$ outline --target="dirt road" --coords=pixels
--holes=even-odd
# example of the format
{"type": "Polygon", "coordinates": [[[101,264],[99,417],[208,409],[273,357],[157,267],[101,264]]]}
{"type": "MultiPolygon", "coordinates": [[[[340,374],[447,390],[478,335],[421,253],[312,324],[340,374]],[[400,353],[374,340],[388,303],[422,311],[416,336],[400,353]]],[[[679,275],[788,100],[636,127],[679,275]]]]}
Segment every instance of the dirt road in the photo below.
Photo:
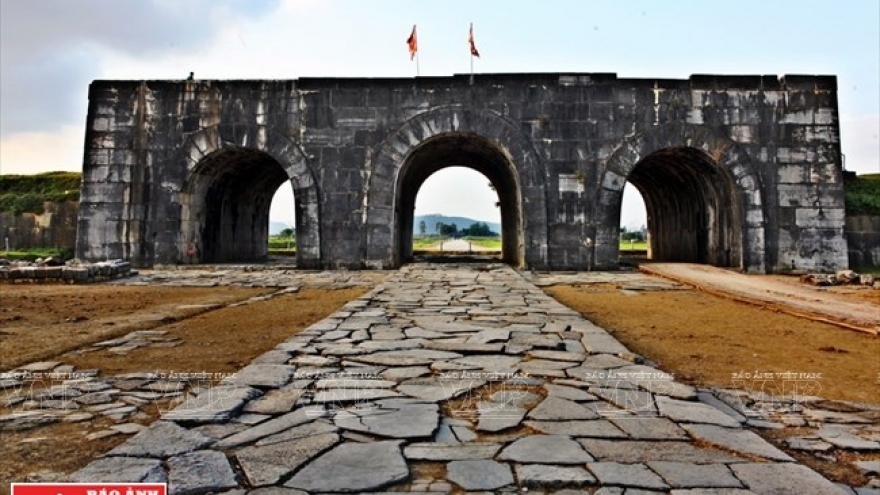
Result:
{"type": "Polygon", "coordinates": [[[768,277],[754,277],[711,266],[680,263],[653,263],[640,265],[641,271],[697,287],[702,290],[745,302],[753,303],[800,316],[806,316],[812,319],[860,329],[876,334],[880,329],[880,291],[870,291],[870,295],[858,300],[833,293],[827,289],[800,284],[788,283],[768,277]]]}

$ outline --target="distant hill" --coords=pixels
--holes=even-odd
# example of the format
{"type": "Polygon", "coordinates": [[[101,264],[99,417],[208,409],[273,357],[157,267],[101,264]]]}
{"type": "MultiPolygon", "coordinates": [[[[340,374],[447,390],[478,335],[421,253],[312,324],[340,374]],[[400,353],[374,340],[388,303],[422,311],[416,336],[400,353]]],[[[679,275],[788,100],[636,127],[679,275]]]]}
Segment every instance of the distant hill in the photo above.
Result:
{"type": "Polygon", "coordinates": [[[269,235],[278,235],[283,230],[287,228],[293,228],[285,222],[278,221],[274,221],[270,220],[269,225],[269,235]]]}
{"type": "Polygon", "coordinates": [[[417,215],[414,220],[413,229],[413,234],[419,234],[419,224],[423,219],[426,224],[426,234],[432,234],[436,233],[436,225],[439,221],[445,224],[455,224],[458,230],[468,228],[475,223],[479,222],[486,223],[493,232],[501,234],[501,224],[494,222],[482,221],[464,217],[452,217],[439,214],[430,214],[428,215],[417,215]]]}

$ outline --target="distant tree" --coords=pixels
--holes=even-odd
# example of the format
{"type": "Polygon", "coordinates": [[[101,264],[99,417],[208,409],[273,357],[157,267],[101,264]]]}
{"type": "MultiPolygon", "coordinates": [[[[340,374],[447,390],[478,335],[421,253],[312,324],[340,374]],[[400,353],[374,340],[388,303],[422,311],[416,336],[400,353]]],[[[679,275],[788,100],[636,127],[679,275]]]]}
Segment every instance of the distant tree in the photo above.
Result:
{"type": "Polygon", "coordinates": [[[453,224],[442,224],[439,230],[439,234],[443,236],[458,237],[459,234],[458,229],[456,224],[452,223],[453,224]]]}
{"type": "Polygon", "coordinates": [[[476,222],[469,227],[461,230],[460,234],[464,236],[481,237],[490,237],[499,235],[496,232],[492,231],[490,227],[486,223],[482,222],[476,222]]]}
{"type": "Polygon", "coordinates": [[[445,224],[442,222],[437,222],[435,225],[435,231],[438,235],[442,235],[444,233],[442,232],[445,224]]]}
{"type": "Polygon", "coordinates": [[[284,238],[294,237],[295,233],[294,229],[290,228],[286,228],[282,230],[281,230],[279,234],[280,237],[286,237],[284,238]]]}
{"type": "Polygon", "coordinates": [[[420,235],[424,236],[426,233],[427,225],[426,227],[426,222],[423,220],[422,219],[419,223],[419,229],[420,235]]]}

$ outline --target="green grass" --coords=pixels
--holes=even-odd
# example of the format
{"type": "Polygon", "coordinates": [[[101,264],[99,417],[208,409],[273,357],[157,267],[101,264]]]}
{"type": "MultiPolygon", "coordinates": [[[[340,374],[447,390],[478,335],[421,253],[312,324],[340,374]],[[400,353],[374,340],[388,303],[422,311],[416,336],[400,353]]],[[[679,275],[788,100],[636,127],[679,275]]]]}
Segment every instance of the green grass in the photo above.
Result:
{"type": "Polygon", "coordinates": [[[268,252],[269,255],[275,256],[296,257],[296,248],[288,249],[274,249],[270,248],[268,252]]]}
{"type": "Polygon", "coordinates": [[[43,258],[52,257],[66,261],[74,257],[74,248],[53,248],[43,247],[41,248],[33,248],[21,250],[12,250],[8,252],[0,250],[0,258],[4,258],[10,260],[16,260],[33,261],[39,258],[43,258]]]}
{"type": "Polygon", "coordinates": [[[483,248],[501,251],[502,247],[501,237],[497,236],[493,236],[491,237],[466,237],[463,239],[470,241],[472,245],[479,246],[483,248]]]}
{"type": "Polygon", "coordinates": [[[296,241],[295,238],[285,238],[277,236],[270,236],[269,243],[269,249],[271,250],[275,249],[280,250],[295,249],[296,245],[296,241]]]}
{"type": "Polygon", "coordinates": [[[0,211],[10,212],[14,214],[27,213],[43,214],[45,202],[79,201],[82,174],[71,172],[49,172],[35,175],[0,175],[0,211]]]}
{"type": "Polygon", "coordinates": [[[625,240],[621,240],[620,243],[619,248],[621,252],[632,251],[646,251],[648,248],[647,242],[643,241],[638,241],[631,243],[625,240]]]}
{"type": "Polygon", "coordinates": [[[858,176],[856,179],[847,181],[844,185],[845,191],[845,205],[847,215],[880,215],[880,174],[866,174],[858,176]]]}
{"type": "Polygon", "coordinates": [[[413,237],[413,250],[423,250],[428,249],[438,244],[438,243],[443,239],[437,236],[419,236],[417,235],[413,237]]]}

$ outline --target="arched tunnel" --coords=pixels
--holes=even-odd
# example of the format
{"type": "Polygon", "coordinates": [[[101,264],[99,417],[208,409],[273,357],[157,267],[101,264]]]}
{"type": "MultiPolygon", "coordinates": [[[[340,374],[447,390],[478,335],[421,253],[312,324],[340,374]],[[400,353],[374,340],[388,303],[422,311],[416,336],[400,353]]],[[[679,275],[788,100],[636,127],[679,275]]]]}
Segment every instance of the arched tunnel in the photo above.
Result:
{"type": "Polygon", "coordinates": [[[483,137],[467,133],[445,133],[427,140],[410,153],[400,171],[396,185],[397,239],[396,251],[399,255],[399,263],[413,260],[412,244],[415,203],[419,190],[426,179],[436,172],[446,167],[459,166],[470,168],[484,175],[490,182],[498,195],[502,229],[502,260],[517,267],[524,264],[522,215],[519,186],[516,171],[508,158],[499,148],[483,137]]]}
{"type": "Polygon", "coordinates": [[[189,200],[189,227],[184,229],[185,250],[195,250],[195,261],[205,263],[256,261],[265,260],[268,256],[268,235],[269,211],[274,194],[281,185],[289,179],[284,169],[274,158],[263,152],[240,148],[229,148],[216,151],[201,161],[192,172],[188,186],[189,200]]]}
{"type": "Polygon", "coordinates": [[[707,154],[695,148],[682,147],[661,149],[649,155],[637,163],[627,179],[641,193],[648,216],[649,246],[650,257],[654,260],[701,263],[729,267],[742,267],[742,233],[739,197],[732,177],[707,154]]]}

